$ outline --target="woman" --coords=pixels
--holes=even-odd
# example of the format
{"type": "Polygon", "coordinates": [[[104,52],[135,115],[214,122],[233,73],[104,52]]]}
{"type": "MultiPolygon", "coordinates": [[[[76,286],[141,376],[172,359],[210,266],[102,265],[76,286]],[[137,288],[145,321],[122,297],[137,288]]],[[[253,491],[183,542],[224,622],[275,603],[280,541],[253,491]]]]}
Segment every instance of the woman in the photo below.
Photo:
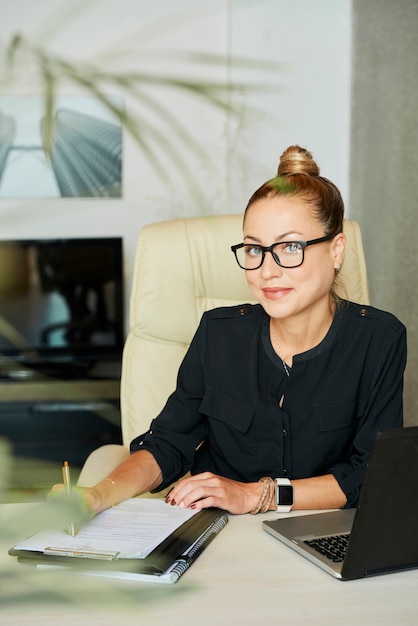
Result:
{"type": "Polygon", "coordinates": [[[192,475],[176,483],[166,500],[181,507],[203,508],[217,506],[233,513],[262,512],[273,510],[336,508],[356,505],[374,438],[379,429],[402,426],[403,374],[406,362],[406,334],[404,326],[391,314],[338,299],[334,288],[344,256],[343,205],[340,193],[332,183],[319,175],[319,170],[309,151],[293,145],[282,154],[277,177],[261,186],[251,197],[244,215],[242,244],[231,247],[240,266],[244,269],[251,292],[259,304],[220,308],[205,313],[179,371],[177,387],[159,416],[153,420],[149,431],[131,442],[131,455],[114,472],[85,493],[87,503],[96,513],[121,500],[152,490],[162,490],[190,470],[192,475]]]}

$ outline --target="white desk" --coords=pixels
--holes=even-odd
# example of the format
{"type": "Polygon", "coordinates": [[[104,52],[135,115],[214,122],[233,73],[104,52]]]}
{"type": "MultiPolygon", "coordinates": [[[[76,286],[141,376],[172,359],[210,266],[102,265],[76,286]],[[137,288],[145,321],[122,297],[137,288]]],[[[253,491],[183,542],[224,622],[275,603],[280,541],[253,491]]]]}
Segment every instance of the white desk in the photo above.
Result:
{"type": "MultiPolygon", "coordinates": [[[[0,622],[3,626],[14,625],[75,625],[79,626],[99,624],[105,626],[118,624],[181,625],[192,623],[206,625],[219,623],[227,626],[261,624],[267,620],[269,624],[323,626],[339,626],[348,624],[390,626],[416,625],[418,621],[418,570],[349,582],[341,582],[333,578],[262,530],[262,519],[275,518],[278,514],[270,513],[265,516],[231,516],[229,523],[202,554],[187,573],[174,585],[154,585],[120,582],[78,576],[73,592],[74,600],[69,604],[58,603],[52,600],[22,602],[21,606],[10,606],[4,602],[4,583],[0,577],[0,622]],[[95,598],[97,604],[85,606],[86,597],[95,598]],[[120,598],[110,598],[109,589],[122,594],[120,598]]],[[[51,572],[47,580],[42,572],[32,572],[28,582],[14,577],[25,567],[3,553],[11,546],[2,547],[1,562],[9,558],[11,574],[8,578],[8,586],[15,584],[17,594],[25,584],[25,592],[36,595],[43,586],[51,586],[51,572]]],[[[28,505],[13,504],[0,506],[0,521],[20,511],[25,515],[28,505]]],[[[55,572],[52,584],[63,584],[55,572]]]]}

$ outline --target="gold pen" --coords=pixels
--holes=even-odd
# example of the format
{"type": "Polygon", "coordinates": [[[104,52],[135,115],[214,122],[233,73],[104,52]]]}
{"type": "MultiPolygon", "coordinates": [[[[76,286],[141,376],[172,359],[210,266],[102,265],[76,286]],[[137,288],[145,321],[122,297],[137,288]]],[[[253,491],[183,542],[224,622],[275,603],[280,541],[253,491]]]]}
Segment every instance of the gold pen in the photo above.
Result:
{"type": "MultiPolygon", "coordinates": [[[[64,485],[66,489],[69,494],[71,493],[71,487],[70,470],[68,461],[64,461],[62,469],[62,472],[64,485]]],[[[74,537],[76,533],[75,532],[75,527],[73,522],[71,522],[69,528],[70,534],[74,537]]]]}

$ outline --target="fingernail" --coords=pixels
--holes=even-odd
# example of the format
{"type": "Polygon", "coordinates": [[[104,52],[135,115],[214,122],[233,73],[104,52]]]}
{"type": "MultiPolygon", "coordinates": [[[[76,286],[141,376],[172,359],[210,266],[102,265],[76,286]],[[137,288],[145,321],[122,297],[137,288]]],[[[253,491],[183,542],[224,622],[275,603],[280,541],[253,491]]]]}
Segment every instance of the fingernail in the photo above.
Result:
{"type": "Polygon", "coordinates": [[[181,501],[178,506],[180,507],[178,508],[183,508],[181,509],[185,508],[184,502],[182,501],[181,501]]]}

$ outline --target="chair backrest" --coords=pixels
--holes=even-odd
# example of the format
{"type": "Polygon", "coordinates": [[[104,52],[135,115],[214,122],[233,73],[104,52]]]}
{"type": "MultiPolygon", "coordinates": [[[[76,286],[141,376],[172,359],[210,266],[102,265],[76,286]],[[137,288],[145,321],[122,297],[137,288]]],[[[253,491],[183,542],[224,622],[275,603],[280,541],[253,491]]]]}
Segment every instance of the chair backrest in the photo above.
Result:
{"type": "MultiPolygon", "coordinates": [[[[242,215],[223,215],[170,220],[144,226],[139,236],[135,258],[130,306],[130,328],[124,349],[121,386],[122,431],[124,444],[128,445],[133,438],[147,430],[151,420],[160,412],[169,394],[174,390],[178,368],[184,356],[204,311],[215,307],[245,303],[253,301],[246,282],[244,273],[237,265],[230,250],[231,245],[242,240],[242,215]]],[[[347,238],[346,254],[340,276],[343,287],[342,296],[356,302],[368,304],[369,300],[365,261],[359,227],[356,222],[345,220],[344,230],[347,238]]]]}

